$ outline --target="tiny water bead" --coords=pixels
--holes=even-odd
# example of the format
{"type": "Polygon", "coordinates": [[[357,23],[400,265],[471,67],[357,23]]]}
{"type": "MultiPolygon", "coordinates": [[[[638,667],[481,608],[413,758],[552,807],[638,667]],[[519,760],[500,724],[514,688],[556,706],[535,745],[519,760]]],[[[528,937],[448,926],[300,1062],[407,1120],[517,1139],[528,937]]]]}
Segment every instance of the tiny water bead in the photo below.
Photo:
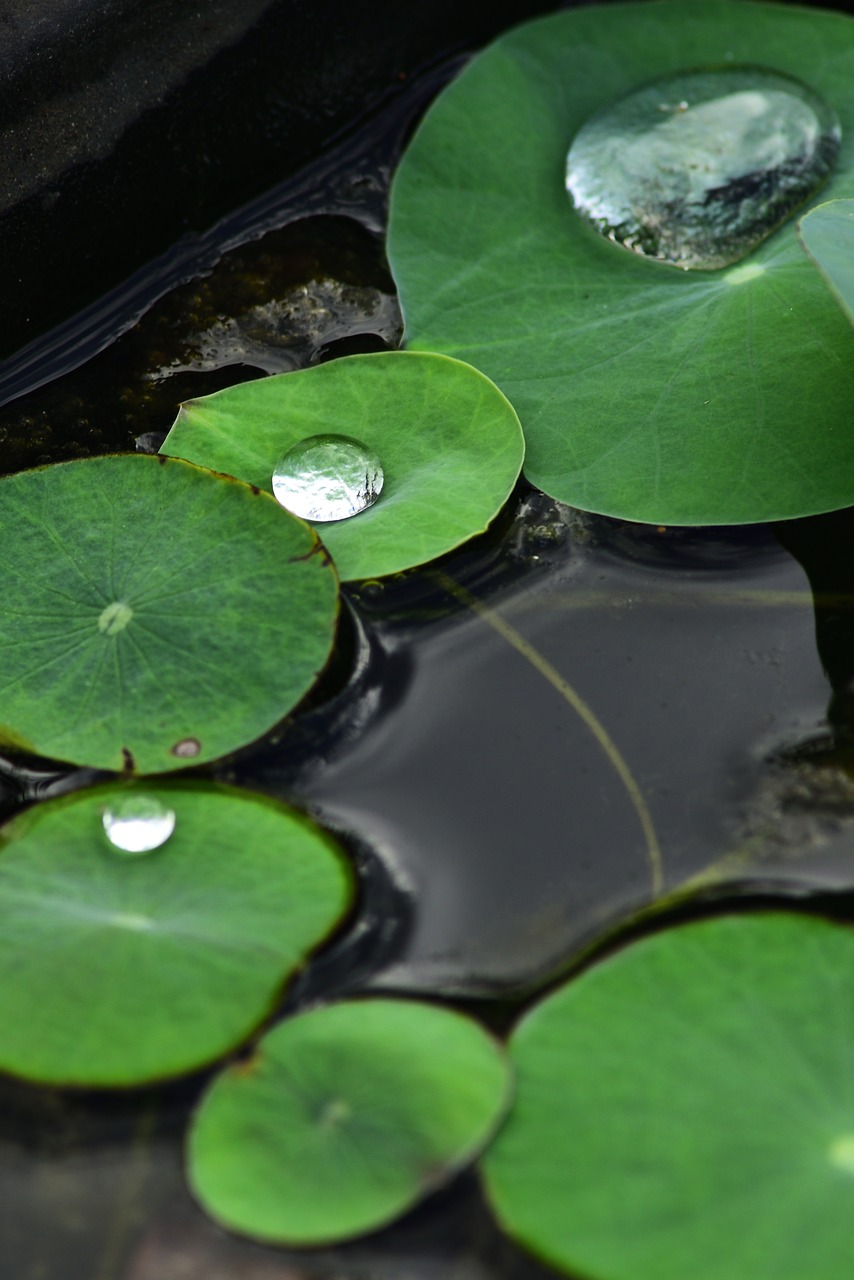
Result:
{"type": "Polygon", "coordinates": [[[357,440],[341,434],[319,434],[300,441],[285,452],[276,465],[272,479],[273,494],[280,504],[293,514],[307,520],[322,522],[343,520],[358,514],[370,507],[379,497],[384,481],[383,467],[378,456],[357,440]]]}
{"type": "Polygon", "coordinates": [[[103,826],[110,843],[120,852],[134,855],[148,853],[162,846],[173,834],[176,823],[176,813],[153,796],[133,794],[115,799],[102,813],[103,826]]]}
{"type": "Polygon", "coordinates": [[[841,133],[835,111],[814,92],[793,77],[756,66],[690,71],[643,86],[593,115],[578,132],[567,155],[566,185],[579,213],[606,237],[645,257],[686,269],[709,270],[729,266],[746,256],[825,183],[838,155],[841,133]]]}

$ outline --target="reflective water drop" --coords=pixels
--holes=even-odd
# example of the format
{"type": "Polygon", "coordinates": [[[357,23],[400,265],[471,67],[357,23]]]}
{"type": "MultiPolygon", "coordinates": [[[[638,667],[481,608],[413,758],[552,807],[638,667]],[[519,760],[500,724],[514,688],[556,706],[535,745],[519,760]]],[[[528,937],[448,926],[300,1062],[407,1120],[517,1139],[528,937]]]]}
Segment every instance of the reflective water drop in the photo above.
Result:
{"type": "Polygon", "coordinates": [[[342,520],[361,513],[378,499],[385,478],[379,457],[356,440],[344,435],[322,434],[302,440],[285,452],[277,463],[272,480],[273,493],[280,504],[295,515],[307,520],[322,522],[342,520]]]}
{"type": "Polygon", "coordinates": [[[713,269],[731,265],[745,256],[821,186],[828,176],[838,155],[841,132],[835,112],[809,88],[790,76],[757,67],[729,67],[717,70],[687,72],[642,87],[592,116],[577,133],[567,156],[566,186],[578,210],[600,233],[639,254],[683,268],[713,269]]]}
{"type": "Polygon", "coordinates": [[[130,794],[116,799],[103,812],[103,826],[109,840],[116,849],[129,854],[144,854],[162,846],[172,836],[176,823],[176,813],[152,796],[130,794]]]}

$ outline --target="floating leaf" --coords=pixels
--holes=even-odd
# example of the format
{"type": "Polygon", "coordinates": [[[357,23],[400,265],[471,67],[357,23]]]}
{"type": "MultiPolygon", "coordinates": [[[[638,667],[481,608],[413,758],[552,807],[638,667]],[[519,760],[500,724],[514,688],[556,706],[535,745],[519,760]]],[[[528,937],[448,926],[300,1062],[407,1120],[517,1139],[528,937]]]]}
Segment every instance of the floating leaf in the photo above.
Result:
{"type": "Polygon", "coordinates": [[[523,1020],[511,1038],[510,1051],[518,1076],[517,1103],[484,1164],[490,1198],[508,1232],[552,1265],[602,1280],[847,1280],[854,1270],[851,1212],[854,1199],[854,931],[818,919],[779,913],[710,920],[665,931],[626,948],[546,999],[523,1020]]]}
{"type": "Polygon", "coordinates": [[[829,201],[814,208],[800,221],[799,230],[803,247],[818,268],[850,320],[854,323],[854,199],[829,201]]]}
{"type": "MultiPolygon", "coordinates": [[[[762,521],[838,508],[854,503],[854,454],[850,426],[854,403],[854,336],[799,248],[791,219],[737,265],[720,270],[683,270],[639,256],[599,235],[572,205],[564,181],[568,149],[581,128],[597,113],[647,84],[701,68],[762,68],[797,78],[842,120],[842,148],[827,191],[854,197],[854,20],[835,13],[731,0],[678,0],[572,9],[517,28],[476,58],[430,109],[399,167],[392,194],[389,255],[400,292],[409,347],[444,352],[469,361],[495,380],[517,409],[526,437],[526,476],[553,497],[582,508],[654,523],[691,524],[762,521]]],[[[743,180],[752,193],[782,173],[760,167],[743,180]]],[[[683,107],[665,94],[660,119],[665,123],[683,107]]]]}
{"type": "Polygon", "coordinates": [[[226,1070],[203,1100],[190,1132],[190,1182],[203,1205],[221,1224],[264,1241],[308,1245],[365,1233],[392,1220],[470,1161],[487,1141],[506,1108],[509,1086],[507,1062],[501,1049],[476,1023],[452,1011],[413,1002],[373,999],[340,1003],[298,1016],[278,1026],[260,1042],[253,1057],[226,1070]]]}
{"type": "Polygon", "coordinates": [[[0,583],[0,741],[47,756],[102,768],[140,773],[172,770],[216,758],[258,737],[284,716],[305,693],[329,657],[337,613],[337,580],[313,532],[263,493],[181,461],[145,456],[94,458],[37,469],[0,479],[4,539],[0,583]]]}
{"type": "Polygon", "coordinates": [[[352,896],[352,875],[337,845],[303,816],[270,799],[213,785],[117,785],[96,788],[36,806],[3,827],[0,839],[0,1069],[45,1083],[122,1086],[183,1073],[213,1060],[241,1042],[273,1007],[285,980],[340,919],[352,896]],[[103,817],[136,796],[175,814],[174,832],[152,850],[132,855],[109,841],[103,817]]]}
{"type": "Polygon", "coordinates": [[[440,356],[394,352],[348,357],[305,370],[246,383],[184,404],[162,450],[225,472],[269,490],[281,456],[301,441],[328,434],[349,436],[379,460],[385,479],[377,501],[354,517],[318,526],[342,579],[375,578],[431,560],[483,531],[505,502],[520,472],[524,445],[514,409],[490,381],[468,365],[440,356]]]}

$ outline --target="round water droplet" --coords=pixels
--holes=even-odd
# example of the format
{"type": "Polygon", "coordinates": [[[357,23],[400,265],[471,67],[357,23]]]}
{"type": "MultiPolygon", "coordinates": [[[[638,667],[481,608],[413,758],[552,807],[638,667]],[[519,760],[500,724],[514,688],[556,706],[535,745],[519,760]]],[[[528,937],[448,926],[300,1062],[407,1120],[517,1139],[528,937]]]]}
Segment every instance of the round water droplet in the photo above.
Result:
{"type": "Polygon", "coordinates": [[[729,67],[715,70],[686,72],[642,87],[592,116],[577,133],[567,156],[566,186],[578,210],[600,233],[639,254],[683,268],[714,269],[733,264],[745,256],[824,183],[838,155],[841,133],[836,113],[808,87],[792,77],[758,67],[729,67]]]}
{"type": "Polygon", "coordinates": [[[377,455],[356,440],[344,435],[322,434],[302,440],[285,452],[277,463],[272,480],[273,493],[280,504],[295,515],[307,520],[322,522],[342,520],[358,514],[372,505],[378,498],[383,486],[384,476],[382,465],[377,455]]]}
{"type": "Polygon", "coordinates": [[[144,854],[162,846],[172,836],[176,823],[176,813],[152,796],[131,794],[116,798],[103,812],[103,826],[109,840],[116,850],[129,854],[144,854]]]}

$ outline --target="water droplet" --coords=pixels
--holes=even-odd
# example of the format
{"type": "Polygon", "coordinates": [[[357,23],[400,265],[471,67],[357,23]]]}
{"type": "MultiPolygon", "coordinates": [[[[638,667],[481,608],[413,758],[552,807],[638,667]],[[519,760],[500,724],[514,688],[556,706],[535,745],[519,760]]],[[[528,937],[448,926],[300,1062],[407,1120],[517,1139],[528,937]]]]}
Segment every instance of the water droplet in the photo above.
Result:
{"type": "Polygon", "coordinates": [[[130,794],[115,799],[103,812],[103,826],[110,843],[121,852],[134,855],[147,853],[163,845],[173,833],[176,823],[176,813],[153,796],[130,794]]]}
{"type": "Polygon", "coordinates": [[[814,92],[793,77],[757,67],[728,67],[715,70],[687,72],[644,86],[593,115],[577,133],[567,156],[566,186],[579,212],[603,235],[641,255],[683,268],[714,269],[734,264],[751,251],[824,183],[838,155],[841,132],[835,112],[814,92]]]}
{"type": "Polygon", "coordinates": [[[277,463],[272,480],[273,493],[280,504],[292,513],[306,520],[322,522],[342,520],[358,514],[372,505],[378,498],[383,486],[384,476],[382,465],[377,455],[356,440],[344,435],[322,434],[302,440],[285,452],[277,463]]]}

